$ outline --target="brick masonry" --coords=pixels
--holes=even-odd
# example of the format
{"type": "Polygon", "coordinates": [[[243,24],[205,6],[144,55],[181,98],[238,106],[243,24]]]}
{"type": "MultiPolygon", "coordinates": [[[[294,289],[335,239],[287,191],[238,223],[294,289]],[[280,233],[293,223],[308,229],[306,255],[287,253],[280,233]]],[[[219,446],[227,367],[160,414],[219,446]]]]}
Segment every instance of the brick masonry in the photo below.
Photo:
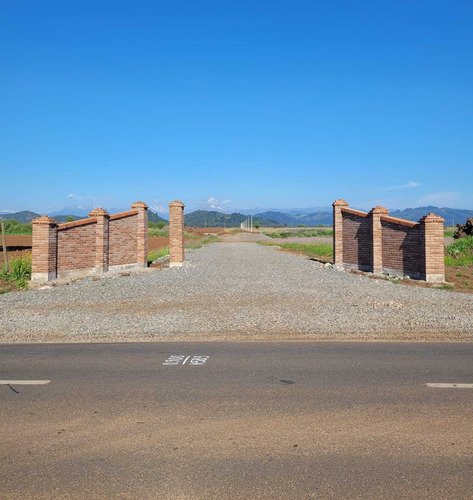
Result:
{"type": "Polygon", "coordinates": [[[181,201],[175,200],[169,204],[169,240],[170,246],[169,248],[170,252],[169,261],[170,267],[178,267],[182,266],[184,259],[184,205],[181,201]]]}
{"type": "Polygon", "coordinates": [[[113,269],[133,267],[147,267],[147,205],[142,202],[132,204],[131,211],[110,215],[100,207],[90,212],[89,218],[59,225],[53,218],[43,216],[33,220],[32,281],[48,281],[56,278],[94,274],[101,274],[113,269]]]}
{"type": "Polygon", "coordinates": [[[333,203],[334,217],[334,264],[342,267],[377,273],[388,273],[403,276],[408,275],[412,278],[424,280],[428,282],[443,282],[445,278],[444,257],[445,252],[443,230],[444,219],[433,214],[429,214],[416,223],[411,221],[390,217],[387,208],[377,206],[368,213],[350,209],[347,202],[343,200],[338,200],[333,203]]]}

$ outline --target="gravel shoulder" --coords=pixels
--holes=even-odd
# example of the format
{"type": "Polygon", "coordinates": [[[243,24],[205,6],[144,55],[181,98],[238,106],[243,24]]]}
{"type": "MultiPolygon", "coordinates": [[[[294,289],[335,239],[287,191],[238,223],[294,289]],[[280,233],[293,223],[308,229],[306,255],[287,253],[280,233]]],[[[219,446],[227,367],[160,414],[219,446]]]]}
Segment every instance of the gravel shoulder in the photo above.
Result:
{"type": "Polygon", "coordinates": [[[473,340],[473,295],[454,294],[440,290],[401,286],[388,282],[322,267],[319,263],[257,244],[232,243],[228,242],[205,245],[202,249],[188,252],[185,267],[160,270],[127,276],[106,277],[95,281],[89,278],[67,285],[0,296],[0,342],[56,342],[190,340],[363,339],[370,340],[473,340]]]}

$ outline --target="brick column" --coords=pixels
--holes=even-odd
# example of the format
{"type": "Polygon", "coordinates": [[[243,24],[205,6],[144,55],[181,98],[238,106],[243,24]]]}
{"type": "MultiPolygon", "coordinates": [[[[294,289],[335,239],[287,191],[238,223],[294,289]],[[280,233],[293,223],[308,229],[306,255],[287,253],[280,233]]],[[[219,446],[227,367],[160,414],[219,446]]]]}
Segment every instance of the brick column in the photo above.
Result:
{"type": "Polygon", "coordinates": [[[169,204],[169,239],[170,245],[169,249],[170,255],[169,259],[170,267],[178,267],[182,266],[184,259],[184,205],[182,202],[175,200],[169,204]]]}
{"type": "Polygon", "coordinates": [[[376,274],[381,274],[383,269],[382,244],[382,235],[381,216],[390,214],[387,208],[381,206],[377,206],[370,211],[372,223],[372,272],[376,274]]]}
{"type": "Polygon", "coordinates": [[[349,205],[345,200],[339,199],[332,204],[333,208],[333,242],[334,264],[338,266],[343,266],[343,227],[342,208],[349,205]]]}
{"type": "Polygon", "coordinates": [[[148,206],[143,202],[139,201],[132,204],[130,208],[138,210],[137,233],[137,259],[136,261],[139,266],[147,267],[148,263],[148,206]]]}
{"type": "Polygon", "coordinates": [[[440,283],[445,281],[445,255],[443,218],[431,213],[419,220],[423,234],[425,271],[425,281],[432,283],[440,283]]]}
{"type": "Polygon", "coordinates": [[[96,228],[96,245],[95,268],[96,273],[102,274],[108,271],[109,267],[109,220],[110,216],[108,212],[100,207],[93,210],[89,213],[89,217],[93,217],[97,219],[96,228]]]}
{"type": "Polygon", "coordinates": [[[57,236],[58,224],[54,218],[44,215],[40,217],[32,220],[32,281],[48,281],[57,278],[57,236]]]}

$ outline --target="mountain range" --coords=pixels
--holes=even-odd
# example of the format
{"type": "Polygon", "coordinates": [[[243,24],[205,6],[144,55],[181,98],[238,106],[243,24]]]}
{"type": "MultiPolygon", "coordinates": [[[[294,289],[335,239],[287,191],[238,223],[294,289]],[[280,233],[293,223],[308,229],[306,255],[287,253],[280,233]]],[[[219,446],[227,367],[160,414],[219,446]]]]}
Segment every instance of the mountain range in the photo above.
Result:
{"type": "MultiPolygon", "coordinates": [[[[258,222],[262,226],[296,226],[300,224],[307,226],[332,225],[332,212],[331,207],[314,207],[309,209],[267,210],[257,213],[252,212],[254,222],[258,222]]],[[[192,227],[239,227],[241,223],[247,219],[248,213],[236,212],[229,214],[216,211],[198,210],[185,214],[185,225],[192,227]]],[[[424,206],[425,207],[408,208],[401,210],[394,210],[390,212],[391,216],[414,221],[418,221],[421,217],[431,212],[441,216],[445,219],[445,224],[449,226],[459,223],[464,223],[468,217],[473,217],[473,210],[450,208],[446,207],[424,206]]],[[[59,223],[66,222],[68,215],[78,219],[86,217],[91,208],[85,208],[77,212],[73,211],[74,207],[69,207],[51,214],[59,223]]],[[[29,211],[10,213],[0,213],[0,219],[13,219],[23,223],[28,223],[41,214],[29,211]]],[[[149,209],[148,216],[150,222],[168,221],[164,218],[149,209]]],[[[110,214],[126,210],[120,209],[109,209],[110,214]]]]}

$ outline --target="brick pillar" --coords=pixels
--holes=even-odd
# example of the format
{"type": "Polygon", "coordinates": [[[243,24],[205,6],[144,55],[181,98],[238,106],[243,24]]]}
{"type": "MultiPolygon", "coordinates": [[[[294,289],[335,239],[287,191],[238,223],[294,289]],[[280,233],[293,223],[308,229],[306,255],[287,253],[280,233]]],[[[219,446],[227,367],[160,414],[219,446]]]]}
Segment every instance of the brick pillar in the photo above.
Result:
{"type": "Polygon", "coordinates": [[[431,213],[419,220],[423,234],[425,271],[425,281],[432,283],[440,283],[445,281],[445,255],[443,218],[431,213]]]}
{"type": "Polygon", "coordinates": [[[100,207],[93,210],[89,213],[89,217],[93,217],[97,219],[96,230],[96,245],[95,268],[95,272],[101,274],[107,272],[109,268],[109,220],[110,216],[108,212],[100,207]]]}
{"type": "Polygon", "coordinates": [[[48,281],[57,278],[57,235],[58,225],[57,221],[53,218],[44,215],[40,217],[32,220],[32,277],[32,281],[48,281]]]}
{"type": "Polygon", "coordinates": [[[377,206],[370,211],[371,218],[372,224],[372,272],[376,274],[381,274],[383,270],[382,243],[382,235],[381,216],[390,214],[387,208],[381,206],[377,206]]]}
{"type": "Polygon", "coordinates": [[[184,205],[182,202],[175,200],[169,204],[169,235],[170,247],[169,249],[170,255],[169,259],[170,267],[178,267],[182,266],[184,259],[184,205]]]}
{"type": "Polygon", "coordinates": [[[342,208],[349,205],[345,200],[339,199],[332,204],[333,208],[333,244],[334,260],[334,264],[339,266],[343,266],[343,227],[342,208]]]}
{"type": "Polygon", "coordinates": [[[148,206],[143,202],[139,201],[132,204],[130,208],[138,210],[137,233],[137,259],[136,261],[139,266],[147,267],[148,263],[148,206]]]}

